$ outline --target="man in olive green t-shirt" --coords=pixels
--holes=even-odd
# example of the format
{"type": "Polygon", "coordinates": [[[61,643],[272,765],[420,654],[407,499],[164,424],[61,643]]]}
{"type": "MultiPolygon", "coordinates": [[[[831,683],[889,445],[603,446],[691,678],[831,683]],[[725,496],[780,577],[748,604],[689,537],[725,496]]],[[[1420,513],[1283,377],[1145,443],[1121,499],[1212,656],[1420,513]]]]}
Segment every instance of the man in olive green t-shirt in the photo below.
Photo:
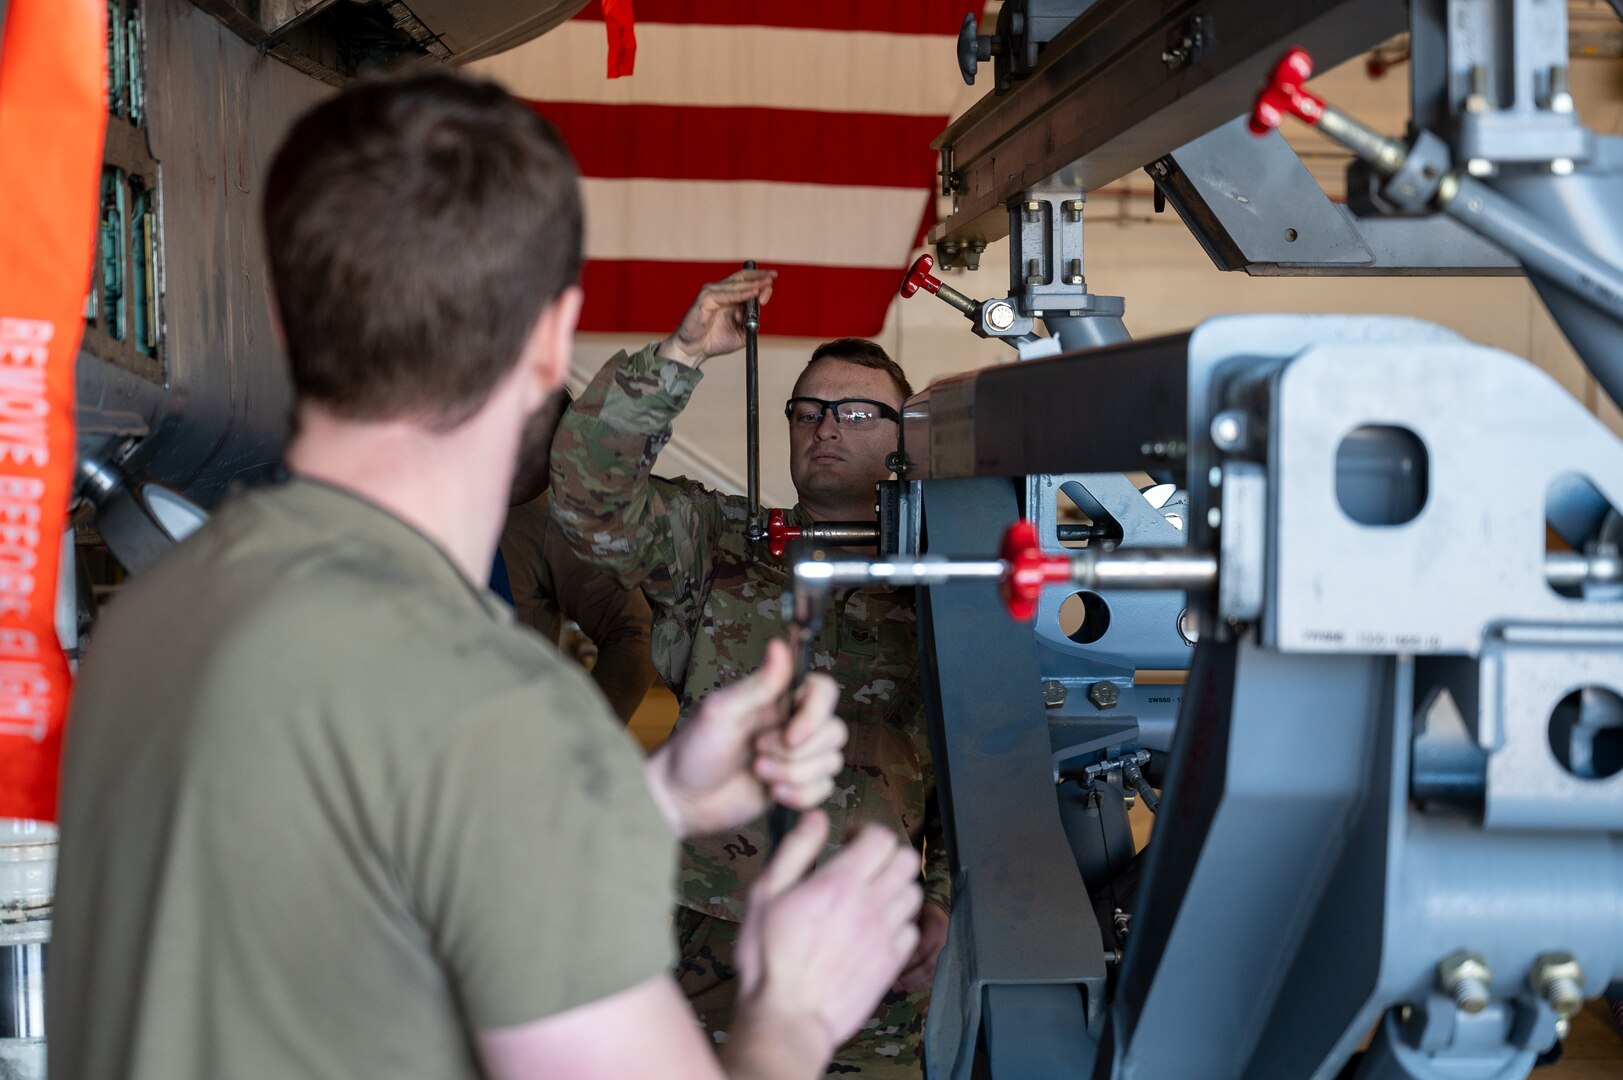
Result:
{"type": "Polygon", "coordinates": [[[120,593],[95,630],[77,691],[64,762],[62,837],[48,996],[53,1078],[216,1080],[273,1078],[812,1077],[867,1015],[916,943],[916,858],[883,829],[866,832],[803,881],[826,836],[827,817],[809,812],[755,887],[739,944],[740,1010],[718,1063],[669,973],[674,840],[751,820],[771,799],[810,808],[829,793],[843,738],[832,682],[814,679],[786,722],[778,711],[791,674],[787,648],[777,642],[758,673],[713,694],[682,735],[642,762],[594,689],[482,588],[497,542],[520,436],[528,419],[562,382],[581,301],[579,188],[565,149],[546,123],[493,86],[440,73],[349,87],[300,119],[279,151],[264,188],[267,247],[295,388],[296,431],[285,456],[292,480],[242,497],[120,593]]]}

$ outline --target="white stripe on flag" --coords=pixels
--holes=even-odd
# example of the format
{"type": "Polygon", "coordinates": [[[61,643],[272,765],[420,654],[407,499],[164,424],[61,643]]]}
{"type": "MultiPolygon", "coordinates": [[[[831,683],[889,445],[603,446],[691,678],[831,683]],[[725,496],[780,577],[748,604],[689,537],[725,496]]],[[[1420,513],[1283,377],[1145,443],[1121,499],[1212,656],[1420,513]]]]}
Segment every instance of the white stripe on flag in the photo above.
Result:
{"type": "Polygon", "coordinates": [[[900,268],[905,262],[924,211],[926,196],[920,190],[733,181],[681,181],[642,179],[586,179],[582,183],[585,206],[587,255],[594,259],[653,259],[697,262],[732,261],[750,257],[766,262],[828,266],[900,268]]]}
{"type": "MultiPolygon", "coordinates": [[[[520,47],[470,65],[472,71],[497,81],[517,96],[538,100],[619,103],[637,102],[676,105],[740,106],[915,115],[952,114],[962,103],[964,87],[956,69],[952,37],[739,26],[639,24],[636,71],[633,77],[610,80],[603,77],[605,43],[601,22],[572,21],[520,47]]],[[[746,137],[747,133],[717,132],[716,138],[746,137]]]]}

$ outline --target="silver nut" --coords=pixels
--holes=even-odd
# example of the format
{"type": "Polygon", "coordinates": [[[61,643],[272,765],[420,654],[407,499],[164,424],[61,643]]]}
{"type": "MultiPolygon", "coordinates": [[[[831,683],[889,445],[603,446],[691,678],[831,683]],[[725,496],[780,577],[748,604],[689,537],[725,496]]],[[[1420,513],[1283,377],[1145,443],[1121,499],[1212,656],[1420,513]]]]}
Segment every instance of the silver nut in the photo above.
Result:
{"type": "Polygon", "coordinates": [[[1546,1000],[1558,1017],[1569,1020],[1580,1011],[1584,1001],[1583,972],[1575,957],[1570,952],[1554,951],[1542,954],[1536,959],[1530,971],[1528,981],[1533,990],[1546,1000]]]}
{"type": "Polygon", "coordinates": [[[1443,958],[1437,966],[1438,984],[1445,994],[1449,995],[1460,1010],[1473,1014],[1481,1012],[1491,1001],[1492,973],[1485,960],[1478,954],[1465,950],[1459,950],[1443,958]]]}
{"type": "Polygon", "coordinates": [[[1088,692],[1089,700],[1100,710],[1112,708],[1118,703],[1120,695],[1119,688],[1113,683],[1102,681],[1091,685],[1088,692]]]}
{"type": "Polygon", "coordinates": [[[1011,305],[1003,301],[999,301],[988,305],[985,311],[985,319],[987,324],[992,330],[1000,332],[1008,330],[1014,324],[1016,317],[1015,311],[1011,305]]]}
{"type": "Polygon", "coordinates": [[[1217,414],[1213,419],[1210,426],[1210,434],[1214,444],[1221,450],[1228,452],[1234,452],[1242,449],[1246,441],[1248,425],[1244,414],[1237,411],[1225,411],[1217,414]]]}
{"type": "Polygon", "coordinates": [[[1067,688],[1063,683],[1057,680],[1045,680],[1042,684],[1043,698],[1046,707],[1053,708],[1063,705],[1067,697],[1067,688]]]}

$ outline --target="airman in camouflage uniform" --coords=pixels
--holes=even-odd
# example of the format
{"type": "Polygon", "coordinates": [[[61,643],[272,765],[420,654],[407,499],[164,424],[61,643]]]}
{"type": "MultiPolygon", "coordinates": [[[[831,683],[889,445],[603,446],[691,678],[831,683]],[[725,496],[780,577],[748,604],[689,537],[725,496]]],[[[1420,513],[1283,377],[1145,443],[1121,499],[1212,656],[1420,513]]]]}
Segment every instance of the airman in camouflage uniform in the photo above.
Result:
{"type": "MultiPolygon", "coordinates": [[[[652,477],[654,461],[671,436],[671,426],[702,377],[697,364],[742,345],[739,312],[748,296],[770,297],[772,273],[744,271],[705,289],[675,336],[632,355],[620,352],[604,367],[565,417],[553,448],[552,512],[563,533],[584,557],[645,592],[653,607],[652,652],[656,667],[677,694],[684,719],[711,690],[732,682],[759,664],[768,640],[784,633],[779,597],[791,581],[787,568],[744,537],[749,510],[745,498],[713,491],[693,481],[652,477]]],[[[828,807],[836,840],[861,821],[879,821],[905,834],[924,850],[925,904],[919,952],[860,1036],[838,1054],[828,1073],[918,1078],[924,1010],[950,902],[950,877],[938,820],[917,668],[916,620],[911,590],[871,587],[834,595],[814,649],[814,667],[831,674],[843,690],[839,712],[851,729],[842,772],[828,807]]],[[[737,988],[730,959],[749,888],[769,856],[765,818],[729,835],[685,844],[678,890],[677,936],[683,950],[679,980],[707,1028],[722,1042],[737,988]]],[[[858,432],[827,410],[790,437],[799,504],[787,513],[789,524],[873,516],[873,485],[897,436],[889,418],[858,432]]],[[[841,359],[838,347],[856,346],[884,356],[877,346],[850,338],[805,370],[795,392],[823,398],[870,397],[898,407],[908,390],[887,370],[841,359]]]]}

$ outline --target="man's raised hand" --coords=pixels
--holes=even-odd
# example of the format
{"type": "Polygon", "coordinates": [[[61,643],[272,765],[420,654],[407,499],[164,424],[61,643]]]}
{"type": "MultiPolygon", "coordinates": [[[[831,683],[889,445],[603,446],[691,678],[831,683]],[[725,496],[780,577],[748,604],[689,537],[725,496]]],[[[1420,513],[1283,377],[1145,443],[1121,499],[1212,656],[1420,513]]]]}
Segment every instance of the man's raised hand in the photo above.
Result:
{"type": "Polygon", "coordinates": [[[703,286],[676,332],[662,341],[656,351],[659,356],[698,368],[708,358],[738,351],[745,343],[743,323],[744,303],[756,297],[763,306],[770,299],[777,270],[738,270],[724,280],[703,286]]]}

